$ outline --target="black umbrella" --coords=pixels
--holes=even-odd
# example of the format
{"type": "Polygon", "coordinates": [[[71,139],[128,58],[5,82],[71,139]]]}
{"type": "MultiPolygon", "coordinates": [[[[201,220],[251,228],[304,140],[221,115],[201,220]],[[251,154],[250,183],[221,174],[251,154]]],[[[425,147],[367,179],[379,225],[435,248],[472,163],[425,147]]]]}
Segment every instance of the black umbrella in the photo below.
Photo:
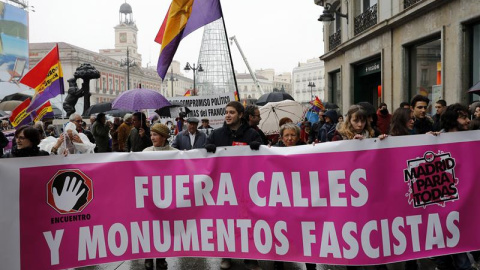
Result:
{"type": "Polygon", "coordinates": [[[84,112],[83,116],[89,116],[103,112],[109,111],[112,110],[112,104],[109,102],[105,102],[107,103],[101,103],[95,104],[89,107],[86,112],[84,112]]]}
{"type": "Polygon", "coordinates": [[[132,111],[119,109],[112,109],[114,110],[105,111],[104,113],[113,117],[123,117],[127,114],[129,113],[133,113],[132,111]]]}
{"type": "Polygon", "coordinates": [[[467,91],[470,92],[474,92],[472,93],[479,92],[480,92],[480,81],[478,82],[467,91]]]}
{"type": "Polygon", "coordinates": [[[257,101],[256,104],[260,106],[262,106],[268,103],[269,102],[277,102],[285,100],[294,100],[294,98],[290,95],[288,93],[282,92],[273,92],[262,95],[257,101]]]}
{"type": "Polygon", "coordinates": [[[27,99],[32,97],[32,96],[24,94],[19,93],[15,93],[10,95],[5,96],[2,100],[2,102],[5,101],[17,100],[18,101],[25,101],[27,99]]]}
{"type": "Polygon", "coordinates": [[[328,102],[324,102],[323,104],[325,108],[326,109],[330,110],[334,110],[339,108],[338,105],[337,105],[333,103],[328,102]]]}
{"type": "Polygon", "coordinates": [[[155,110],[155,111],[159,116],[164,117],[176,117],[180,114],[179,113],[183,112],[187,115],[192,111],[182,103],[178,102],[171,102],[172,105],[162,107],[162,108],[155,110]]]}

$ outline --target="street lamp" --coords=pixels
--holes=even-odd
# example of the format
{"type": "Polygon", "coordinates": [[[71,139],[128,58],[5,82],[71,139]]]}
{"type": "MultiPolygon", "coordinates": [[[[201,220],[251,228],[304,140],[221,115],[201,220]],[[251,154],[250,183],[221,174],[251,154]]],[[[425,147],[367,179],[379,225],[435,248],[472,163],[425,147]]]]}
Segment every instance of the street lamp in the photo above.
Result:
{"type": "Polygon", "coordinates": [[[313,88],[316,86],[314,82],[309,82],[308,85],[308,87],[312,88],[310,89],[311,91],[311,98],[313,101],[313,88]]]}
{"type": "Polygon", "coordinates": [[[127,46],[127,58],[122,60],[121,61],[120,66],[122,67],[126,66],[127,68],[127,89],[125,90],[129,90],[130,88],[130,67],[132,67],[136,66],[135,62],[134,60],[130,60],[129,55],[129,49],[127,46]]]}
{"type": "MultiPolygon", "coordinates": [[[[319,18],[318,21],[320,21],[328,25],[333,21],[335,20],[334,14],[341,17],[346,18],[348,25],[348,11],[347,14],[343,14],[339,11],[337,10],[341,3],[338,0],[333,3],[334,4],[326,3],[322,14],[319,18]]],[[[348,10],[348,0],[346,3],[347,7],[347,12],[348,10]]]]}
{"type": "Polygon", "coordinates": [[[195,63],[194,62],[192,67],[187,61],[185,68],[184,69],[187,73],[191,70],[193,70],[193,91],[192,95],[195,96],[196,94],[196,73],[198,72],[202,72],[204,71],[200,63],[197,68],[195,65],[195,63]]]}
{"type": "Polygon", "coordinates": [[[174,81],[177,81],[178,79],[174,77],[173,72],[173,68],[171,68],[170,75],[170,76],[171,77],[167,78],[167,82],[169,80],[171,83],[171,97],[174,97],[174,81]]]}

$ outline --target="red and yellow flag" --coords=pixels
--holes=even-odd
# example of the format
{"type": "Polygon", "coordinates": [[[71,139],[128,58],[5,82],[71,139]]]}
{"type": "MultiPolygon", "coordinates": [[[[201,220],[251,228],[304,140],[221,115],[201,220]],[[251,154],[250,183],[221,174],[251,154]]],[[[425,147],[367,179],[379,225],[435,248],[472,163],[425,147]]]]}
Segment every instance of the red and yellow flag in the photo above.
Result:
{"type": "Polygon", "coordinates": [[[16,127],[20,125],[24,125],[29,124],[32,120],[31,116],[29,112],[27,112],[27,108],[28,108],[31,102],[30,98],[28,98],[19,105],[13,110],[11,115],[10,117],[10,121],[13,127],[16,127]]]}
{"type": "Polygon", "coordinates": [[[19,82],[34,89],[35,89],[35,94],[27,112],[31,112],[39,107],[50,99],[60,94],[64,94],[63,74],[59,57],[58,43],[43,59],[38,62],[36,66],[31,69],[19,82]]]}
{"type": "Polygon", "coordinates": [[[50,101],[48,101],[35,111],[34,123],[35,122],[41,121],[45,116],[47,116],[53,117],[53,109],[51,105],[50,101]]]}

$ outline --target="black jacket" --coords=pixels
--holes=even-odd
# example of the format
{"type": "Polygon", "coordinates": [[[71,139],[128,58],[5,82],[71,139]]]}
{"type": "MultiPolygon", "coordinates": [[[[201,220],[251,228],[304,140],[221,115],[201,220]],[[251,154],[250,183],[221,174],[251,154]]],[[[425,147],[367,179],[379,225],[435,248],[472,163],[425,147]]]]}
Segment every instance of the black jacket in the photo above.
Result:
{"type": "Polygon", "coordinates": [[[213,144],[218,147],[221,146],[232,146],[234,142],[237,142],[249,144],[253,141],[257,141],[262,144],[261,138],[257,131],[250,127],[248,124],[244,123],[239,127],[237,131],[232,131],[225,123],[222,127],[214,130],[210,135],[207,140],[207,144],[213,144]]]}
{"type": "Polygon", "coordinates": [[[433,130],[433,124],[431,120],[427,117],[423,118],[417,118],[414,124],[414,128],[416,132],[416,134],[424,134],[433,130]]]}
{"type": "Polygon", "coordinates": [[[24,157],[43,156],[49,156],[49,153],[45,151],[39,149],[38,146],[21,149],[17,149],[16,145],[15,147],[14,145],[11,152],[4,155],[3,156],[2,158],[9,158],[24,157]]]}

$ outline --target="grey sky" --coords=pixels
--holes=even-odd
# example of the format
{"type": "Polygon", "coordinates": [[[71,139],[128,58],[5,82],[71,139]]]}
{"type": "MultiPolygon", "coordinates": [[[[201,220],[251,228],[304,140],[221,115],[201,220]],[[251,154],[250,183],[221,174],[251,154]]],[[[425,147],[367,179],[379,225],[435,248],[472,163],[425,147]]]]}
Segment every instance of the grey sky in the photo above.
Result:
{"type": "MultiPolygon", "coordinates": [[[[310,58],[319,57],[323,52],[322,23],[316,21],[322,11],[321,7],[314,5],[313,0],[221,0],[228,36],[236,36],[252,68],[257,69],[273,68],[278,72],[290,72],[296,66],[299,61],[304,62],[310,58]]],[[[97,52],[101,49],[114,48],[114,27],[119,21],[118,10],[124,0],[30,0],[30,5],[34,6],[35,12],[30,12],[30,42],[65,42],[97,52]]],[[[162,22],[171,0],[129,0],[128,3],[132,6],[134,19],[139,30],[138,35],[139,50],[143,58],[143,66],[149,65],[156,65],[160,48],[153,40],[162,22]]],[[[200,29],[190,35],[182,41],[174,59],[180,61],[183,66],[187,62],[197,62],[203,30],[200,29]]],[[[237,48],[232,45],[232,55],[236,71],[243,72],[247,70],[237,48]]]]}

